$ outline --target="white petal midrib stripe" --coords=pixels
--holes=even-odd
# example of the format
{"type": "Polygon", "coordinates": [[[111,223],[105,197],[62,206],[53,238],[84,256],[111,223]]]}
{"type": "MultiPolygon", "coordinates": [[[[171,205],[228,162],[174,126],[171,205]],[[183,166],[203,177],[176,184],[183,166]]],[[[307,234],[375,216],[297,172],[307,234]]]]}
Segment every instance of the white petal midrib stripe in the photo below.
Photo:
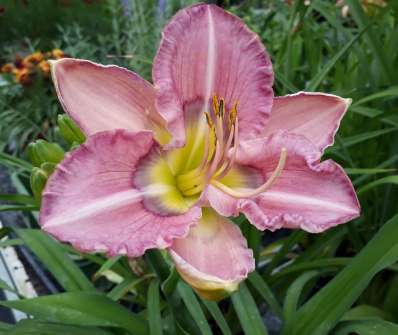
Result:
{"type": "Polygon", "coordinates": [[[311,196],[294,194],[284,192],[272,191],[272,190],[266,192],[261,196],[263,200],[267,201],[267,200],[280,203],[292,203],[300,205],[305,205],[315,207],[319,207],[332,210],[336,210],[345,212],[350,213],[354,213],[355,211],[353,207],[350,207],[340,203],[330,201],[330,200],[316,198],[311,196]]]}
{"type": "Polygon", "coordinates": [[[63,225],[83,220],[96,215],[118,209],[128,205],[140,202],[144,196],[155,196],[166,192],[167,186],[161,185],[152,185],[141,191],[140,190],[132,189],[115,193],[108,196],[102,197],[91,201],[78,207],[75,205],[69,209],[61,213],[55,213],[48,221],[44,223],[44,227],[51,227],[63,225]]]}

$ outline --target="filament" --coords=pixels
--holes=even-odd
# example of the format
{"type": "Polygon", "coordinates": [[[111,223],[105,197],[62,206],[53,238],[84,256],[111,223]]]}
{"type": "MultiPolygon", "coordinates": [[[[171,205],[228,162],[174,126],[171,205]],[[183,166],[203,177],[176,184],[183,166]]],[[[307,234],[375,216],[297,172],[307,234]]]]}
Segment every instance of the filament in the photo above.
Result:
{"type": "Polygon", "coordinates": [[[250,189],[243,191],[236,190],[229,187],[217,180],[212,180],[210,183],[224,192],[236,198],[247,198],[256,196],[264,192],[270,188],[280,176],[284,168],[286,162],[287,154],[287,150],[284,148],[282,148],[277,166],[270,177],[264,184],[255,189],[250,189]]]}

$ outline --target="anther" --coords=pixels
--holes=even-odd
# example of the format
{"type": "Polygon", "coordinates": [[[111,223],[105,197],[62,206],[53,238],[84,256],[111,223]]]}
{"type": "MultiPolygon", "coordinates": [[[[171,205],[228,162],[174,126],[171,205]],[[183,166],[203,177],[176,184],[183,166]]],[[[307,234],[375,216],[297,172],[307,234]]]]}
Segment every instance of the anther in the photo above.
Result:
{"type": "Polygon", "coordinates": [[[218,100],[217,95],[213,95],[213,108],[216,115],[218,114],[219,108],[219,104],[218,100]]]}
{"type": "Polygon", "coordinates": [[[225,112],[224,108],[225,110],[225,102],[223,98],[221,98],[219,102],[219,115],[222,119],[224,116],[225,112]]]}

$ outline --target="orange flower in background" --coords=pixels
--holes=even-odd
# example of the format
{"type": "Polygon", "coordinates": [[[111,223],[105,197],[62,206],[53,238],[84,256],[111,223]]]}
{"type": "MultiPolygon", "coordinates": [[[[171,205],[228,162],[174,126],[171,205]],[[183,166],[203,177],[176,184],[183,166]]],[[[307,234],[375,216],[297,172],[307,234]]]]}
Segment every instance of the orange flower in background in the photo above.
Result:
{"type": "Polygon", "coordinates": [[[14,69],[15,79],[17,82],[23,85],[28,85],[32,83],[31,73],[29,68],[23,68],[21,69],[14,69]]]}
{"type": "Polygon", "coordinates": [[[60,49],[56,48],[52,50],[47,52],[37,51],[22,58],[19,54],[16,54],[13,61],[0,66],[0,73],[10,73],[14,74],[15,81],[23,85],[28,85],[32,83],[34,77],[37,73],[41,73],[47,79],[50,75],[50,66],[48,60],[53,59],[57,60],[66,57],[64,52],[60,49]]]}
{"type": "Polygon", "coordinates": [[[1,68],[1,72],[4,73],[12,73],[15,67],[14,66],[12,63],[8,63],[4,64],[1,68]]]}
{"type": "Polygon", "coordinates": [[[51,53],[52,57],[56,59],[60,59],[65,57],[65,55],[63,51],[59,49],[53,49],[51,53]]]}
{"type": "Polygon", "coordinates": [[[34,53],[29,55],[24,58],[22,62],[23,66],[28,67],[33,67],[41,62],[44,58],[44,56],[42,52],[36,52],[34,53]]]}
{"type": "Polygon", "coordinates": [[[44,76],[48,77],[50,73],[50,66],[47,60],[42,60],[38,65],[38,66],[44,75],[44,76]]]}

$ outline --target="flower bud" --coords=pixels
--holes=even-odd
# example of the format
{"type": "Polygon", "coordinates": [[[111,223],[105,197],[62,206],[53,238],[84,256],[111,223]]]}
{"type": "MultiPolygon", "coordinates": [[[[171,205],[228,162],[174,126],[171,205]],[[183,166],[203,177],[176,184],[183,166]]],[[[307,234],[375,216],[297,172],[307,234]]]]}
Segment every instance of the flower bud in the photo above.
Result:
{"type": "Polygon", "coordinates": [[[30,178],[30,185],[34,196],[36,200],[40,203],[41,195],[44,188],[46,184],[48,178],[53,172],[56,166],[56,164],[47,162],[41,165],[39,169],[39,167],[34,167],[32,170],[30,178]]]}
{"type": "Polygon", "coordinates": [[[64,152],[62,148],[58,144],[54,143],[50,143],[44,140],[38,140],[33,142],[28,145],[27,150],[28,156],[34,166],[38,167],[47,162],[54,163],[58,163],[62,160],[64,156],[64,152]]]}
{"type": "Polygon", "coordinates": [[[85,136],[80,129],[73,121],[70,117],[65,114],[61,115],[58,115],[58,124],[60,133],[65,140],[66,141],[71,145],[75,143],[82,144],[85,140],[85,136]]]}
{"type": "Polygon", "coordinates": [[[45,186],[48,176],[43,170],[35,166],[32,170],[30,178],[30,183],[31,189],[36,200],[40,202],[41,194],[45,186]]]}

